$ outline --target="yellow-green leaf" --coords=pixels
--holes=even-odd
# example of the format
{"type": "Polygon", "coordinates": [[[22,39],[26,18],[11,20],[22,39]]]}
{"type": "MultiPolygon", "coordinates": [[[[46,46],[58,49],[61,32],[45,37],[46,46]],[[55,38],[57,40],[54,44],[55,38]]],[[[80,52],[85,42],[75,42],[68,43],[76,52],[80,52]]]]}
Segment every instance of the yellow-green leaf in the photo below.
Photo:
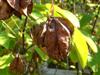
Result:
{"type": "MultiPolygon", "coordinates": [[[[62,16],[58,13],[56,12],[59,11],[64,11],[56,5],[54,5],[54,16],[56,17],[60,17],[62,16]]],[[[50,12],[51,6],[50,2],[49,4],[48,2],[46,5],[46,8],[50,11],[48,12],[49,14],[50,15],[51,10],[50,12]]]]}
{"type": "Polygon", "coordinates": [[[85,39],[84,38],[83,34],[82,34],[76,27],[73,35],[73,40],[75,48],[76,46],[76,51],[78,58],[79,61],[82,67],[82,68],[86,68],[85,67],[87,63],[88,55],[88,47],[85,39]]]}
{"type": "Polygon", "coordinates": [[[5,55],[2,57],[0,57],[0,69],[3,69],[9,66],[9,65],[13,59],[12,54],[7,54],[9,55],[5,55]]]}
{"type": "Polygon", "coordinates": [[[85,39],[87,43],[90,47],[93,52],[96,53],[98,52],[96,44],[94,42],[90,37],[84,36],[85,39]]]}
{"type": "Polygon", "coordinates": [[[79,20],[77,18],[74,14],[69,11],[65,10],[61,10],[63,11],[56,11],[60,14],[70,22],[70,24],[77,28],[81,27],[80,26],[79,20]]]}

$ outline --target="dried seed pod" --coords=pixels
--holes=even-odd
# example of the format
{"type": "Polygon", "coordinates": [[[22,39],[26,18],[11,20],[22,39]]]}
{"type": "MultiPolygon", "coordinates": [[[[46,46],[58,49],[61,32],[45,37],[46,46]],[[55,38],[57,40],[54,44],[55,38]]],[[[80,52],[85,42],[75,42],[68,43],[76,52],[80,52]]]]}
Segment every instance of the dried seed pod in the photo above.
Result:
{"type": "Polygon", "coordinates": [[[32,12],[33,3],[32,0],[7,0],[8,4],[16,11],[17,11],[18,15],[20,12],[21,15],[25,15],[26,16],[32,12]]]}
{"type": "Polygon", "coordinates": [[[55,59],[60,61],[65,59],[67,57],[69,46],[69,40],[70,36],[69,35],[67,31],[66,33],[66,31],[60,24],[56,19],[57,18],[53,18],[50,22],[49,20],[50,23],[47,24],[47,32],[46,33],[44,42],[47,49],[47,51],[50,57],[54,58],[55,59]]]}
{"type": "Polygon", "coordinates": [[[29,4],[31,4],[31,0],[20,0],[20,6],[21,8],[25,8],[28,7],[29,4]]]}
{"type": "Polygon", "coordinates": [[[15,74],[20,75],[24,73],[24,70],[25,66],[23,60],[18,56],[19,57],[15,57],[15,58],[10,65],[9,69],[11,73],[15,74]]]}
{"type": "Polygon", "coordinates": [[[47,52],[50,57],[55,59],[59,61],[64,60],[66,58],[69,51],[70,39],[71,36],[73,32],[74,31],[72,27],[68,26],[67,21],[66,23],[66,19],[62,18],[49,18],[45,24],[42,24],[42,26],[36,27],[33,31],[34,35],[33,35],[34,38],[32,39],[34,40],[35,37],[35,39],[39,46],[42,46],[46,48],[47,52]]]}
{"type": "Polygon", "coordinates": [[[70,32],[71,36],[73,34],[74,30],[74,26],[70,24],[70,23],[67,19],[58,17],[58,19],[63,25],[67,27],[70,32]]]}
{"type": "Polygon", "coordinates": [[[0,0],[0,20],[8,19],[13,13],[12,14],[13,9],[7,4],[6,0],[0,0]]]}
{"type": "Polygon", "coordinates": [[[14,10],[19,11],[20,9],[20,5],[19,4],[20,0],[7,0],[7,2],[14,10]]]}

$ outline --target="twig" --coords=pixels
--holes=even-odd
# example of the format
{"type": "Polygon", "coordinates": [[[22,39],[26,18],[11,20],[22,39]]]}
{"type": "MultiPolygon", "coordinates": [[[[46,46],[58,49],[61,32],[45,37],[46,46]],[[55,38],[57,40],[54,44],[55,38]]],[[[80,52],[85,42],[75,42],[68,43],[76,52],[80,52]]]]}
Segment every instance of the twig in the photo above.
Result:
{"type": "MultiPolygon", "coordinates": [[[[95,14],[95,19],[93,25],[92,32],[91,30],[92,34],[96,31],[95,30],[96,24],[99,17],[100,10],[100,6],[98,7],[97,5],[98,11],[96,15],[95,14]]],[[[98,4],[99,4],[99,3],[98,2],[98,4]]]]}
{"type": "Polygon", "coordinates": [[[72,2],[74,2],[73,5],[73,12],[75,15],[76,11],[76,4],[75,0],[72,2]]]}
{"type": "Polygon", "coordinates": [[[51,11],[50,9],[51,15],[52,16],[54,16],[54,0],[52,0],[51,11]]]}
{"type": "Polygon", "coordinates": [[[26,17],[23,28],[22,35],[22,39],[23,49],[22,54],[24,54],[26,50],[25,47],[25,34],[24,34],[27,22],[27,17],[28,19],[27,15],[26,17]]]}

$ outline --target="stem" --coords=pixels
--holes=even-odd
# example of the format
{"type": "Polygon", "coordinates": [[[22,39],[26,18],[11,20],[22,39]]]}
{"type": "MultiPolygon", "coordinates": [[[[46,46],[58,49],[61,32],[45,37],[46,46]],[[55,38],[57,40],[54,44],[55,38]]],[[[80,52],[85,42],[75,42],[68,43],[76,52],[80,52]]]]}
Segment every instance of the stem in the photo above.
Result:
{"type": "Polygon", "coordinates": [[[51,13],[51,16],[54,16],[54,0],[52,0],[51,11],[50,9],[51,13]]]}
{"type": "Polygon", "coordinates": [[[76,3],[75,0],[74,0],[73,7],[73,12],[75,15],[76,10],[75,12],[76,8],[75,10],[76,7],[76,3]]]}
{"type": "Polygon", "coordinates": [[[26,50],[25,47],[25,34],[24,34],[27,22],[27,17],[28,19],[27,15],[26,17],[23,28],[22,35],[22,39],[23,49],[22,54],[24,54],[26,50]]]}
{"type": "MultiPolygon", "coordinates": [[[[98,11],[96,15],[95,14],[95,19],[93,25],[92,31],[90,32],[94,33],[95,31],[96,24],[99,17],[100,10],[100,6],[98,7],[99,6],[95,7],[98,8],[98,11]]],[[[100,3],[99,1],[98,5],[100,3]]]]}

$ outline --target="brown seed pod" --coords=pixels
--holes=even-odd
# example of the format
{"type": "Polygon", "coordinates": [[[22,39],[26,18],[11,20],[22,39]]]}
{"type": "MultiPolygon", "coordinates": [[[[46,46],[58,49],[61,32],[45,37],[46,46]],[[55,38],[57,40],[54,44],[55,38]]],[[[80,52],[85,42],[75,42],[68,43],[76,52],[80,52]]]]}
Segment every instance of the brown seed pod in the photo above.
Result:
{"type": "Polygon", "coordinates": [[[47,24],[47,32],[46,33],[44,42],[47,49],[47,51],[50,57],[54,58],[55,59],[61,61],[59,60],[63,60],[67,57],[69,46],[69,38],[70,38],[69,34],[61,25],[56,19],[57,18],[53,18],[50,22],[49,20],[50,23],[47,24]]]}
{"type": "Polygon", "coordinates": [[[29,7],[27,6],[31,4],[31,0],[20,0],[20,7],[22,8],[24,8],[29,7]]]}
{"type": "Polygon", "coordinates": [[[0,0],[0,20],[8,19],[13,13],[12,11],[14,10],[7,4],[6,0],[0,0]]]}
{"type": "Polygon", "coordinates": [[[19,2],[21,1],[19,0],[7,0],[7,2],[14,10],[19,11],[20,7],[19,2]]]}
{"type": "Polygon", "coordinates": [[[19,57],[15,57],[15,58],[10,65],[9,69],[11,73],[18,75],[20,75],[24,73],[24,67],[25,67],[24,63],[20,57],[18,56],[19,57]]]}
{"type": "Polygon", "coordinates": [[[7,0],[8,4],[16,11],[17,11],[18,15],[20,12],[21,15],[25,15],[26,16],[32,12],[33,3],[32,0],[7,0]]]}
{"type": "Polygon", "coordinates": [[[70,39],[71,36],[74,30],[72,29],[74,28],[70,29],[72,28],[68,26],[66,20],[67,19],[61,18],[55,17],[57,18],[49,18],[45,24],[42,24],[42,26],[37,27],[33,30],[32,34],[33,32],[33,38],[34,36],[33,40],[35,39],[38,45],[41,46],[45,47],[49,56],[52,58],[53,58],[59,61],[64,60],[67,56],[69,51],[70,39]]]}

